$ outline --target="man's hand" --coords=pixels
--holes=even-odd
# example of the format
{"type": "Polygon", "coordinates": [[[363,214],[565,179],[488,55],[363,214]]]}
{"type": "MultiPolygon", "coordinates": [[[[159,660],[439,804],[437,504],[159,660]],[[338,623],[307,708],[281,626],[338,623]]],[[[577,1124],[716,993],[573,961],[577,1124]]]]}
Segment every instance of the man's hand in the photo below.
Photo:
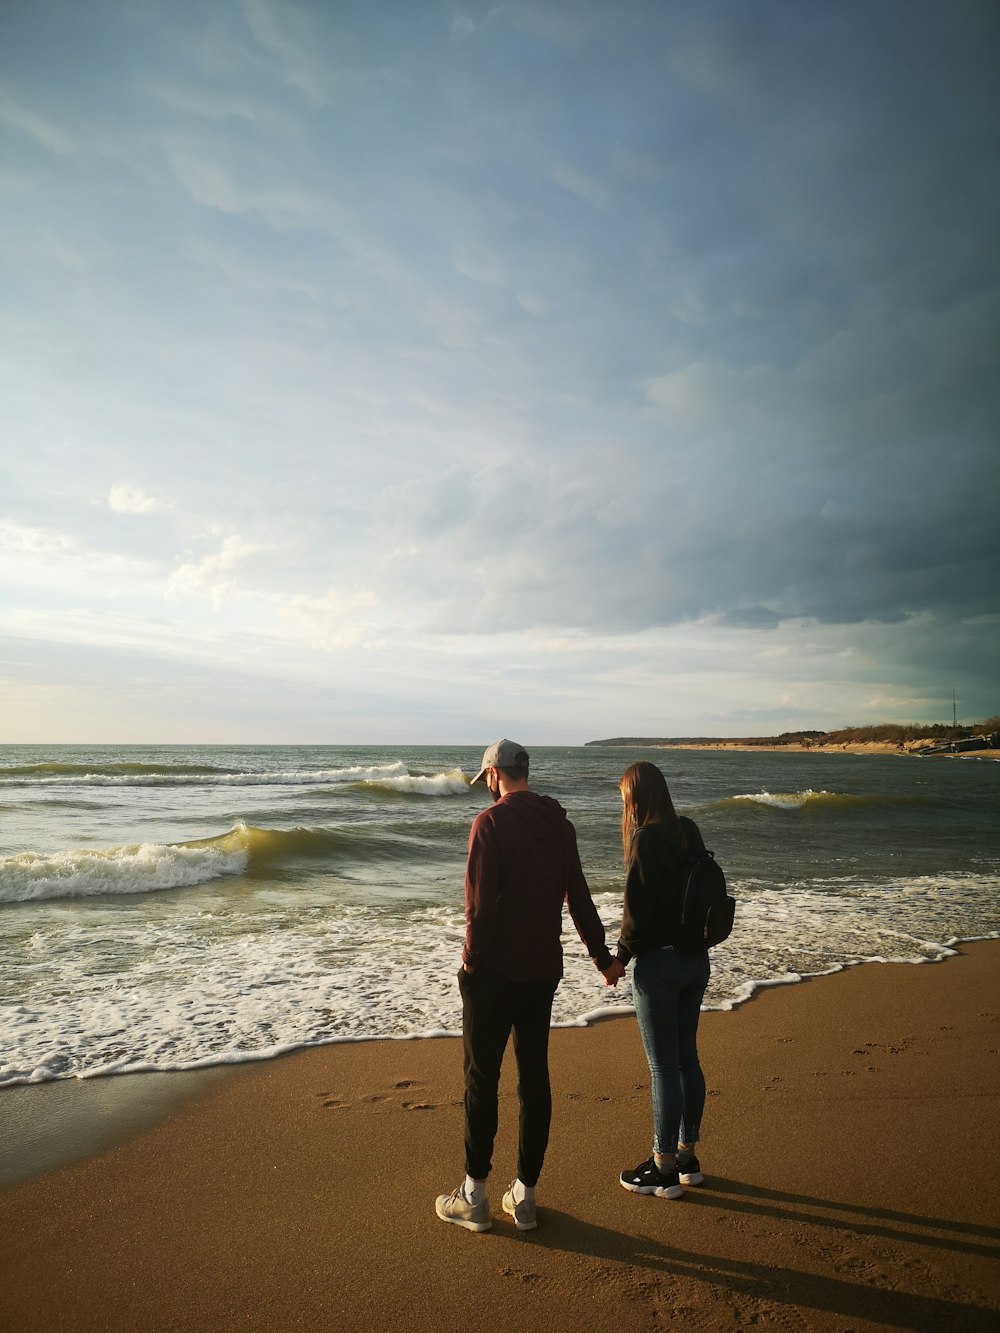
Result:
{"type": "Polygon", "coordinates": [[[606,986],[615,987],[620,979],[625,976],[625,969],[621,962],[617,959],[613,959],[609,967],[603,971],[606,986]]]}

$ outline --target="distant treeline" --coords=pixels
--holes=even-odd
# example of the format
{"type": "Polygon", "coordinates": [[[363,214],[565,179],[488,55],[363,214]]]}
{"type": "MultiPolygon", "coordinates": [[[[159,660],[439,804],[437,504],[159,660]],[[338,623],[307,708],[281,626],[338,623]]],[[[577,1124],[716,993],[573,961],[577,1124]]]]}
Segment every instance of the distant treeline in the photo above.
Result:
{"type": "Polygon", "coordinates": [[[1000,716],[993,716],[978,723],[967,726],[953,726],[945,723],[925,724],[883,723],[860,727],[848,727],[829,732],[810,730],[787,732],[772,736],[734,737],[620,737],[586,742],[593,746],[664,746],[718,744],[734,744],[750,746],[802,745],[835,745],[873,743],[905,744],[919,740],[933,740],[952,741],[1000,731],[1000,716]]]}
{"type": "Polygon", "coordinates": [[[886,723],[863,727],[847,728],[823,734],[821,743],[830,744],[876,742],[901,743],[928,739],[959,740],[1000,730],[1000,716],[994,716],[968,726],[953,726],[949,724],[894,724],[886,723]]]}

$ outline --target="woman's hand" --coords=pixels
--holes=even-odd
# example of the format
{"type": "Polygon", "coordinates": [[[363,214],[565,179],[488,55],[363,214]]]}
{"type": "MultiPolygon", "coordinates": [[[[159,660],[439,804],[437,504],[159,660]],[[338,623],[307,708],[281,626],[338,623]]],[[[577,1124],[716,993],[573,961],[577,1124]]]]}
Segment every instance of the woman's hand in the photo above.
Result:
{"type": "Polygon", "coordinates": [[[615,987],[620,979],[625,976],[625,969],[621,962],[617,959],[613,959],[609,967],[603,971],[606,986],[615,987]]]}

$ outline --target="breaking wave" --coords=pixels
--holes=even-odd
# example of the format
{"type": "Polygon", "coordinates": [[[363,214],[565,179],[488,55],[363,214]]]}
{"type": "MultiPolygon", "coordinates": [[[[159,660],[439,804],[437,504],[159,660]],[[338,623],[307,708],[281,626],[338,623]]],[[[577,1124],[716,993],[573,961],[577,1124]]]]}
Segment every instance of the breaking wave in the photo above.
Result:
{"type": "Polygon", "coordinates": [[[0,904],[105,895],[135,895],[202,884],[229,876],[255,873],[285,861],[350,859],[353,864],[370,858],[412,856],[412,847],[396,838],[362,829],[341,831],[298,827],[287,830],[266,829],[240,823],[227,833],[210,838],[174,843],[142,843],[104,849],[80,849],[44,854],[25,852],[0,859],[0,904]]]}
{"type": "Polygon", "coordinates": [[[431,797],[468,794],[470,781],[461,770],[456,768],[442,773],[430,775],[412,775],[408,773],[363,780],[359,784],[372,794],[415,795],[431,797]]]}
{"type": "Polygon", "coordinates": [[[848,808],[872,807],[889,803],[884,797],[833,792],[822,790],[805,789],[801,791],[786,793],[774,793],[767,791],[739,794],[728,798],[719,804],[724,806],[739,803],[755,805],[783,810],[848,808]]]}

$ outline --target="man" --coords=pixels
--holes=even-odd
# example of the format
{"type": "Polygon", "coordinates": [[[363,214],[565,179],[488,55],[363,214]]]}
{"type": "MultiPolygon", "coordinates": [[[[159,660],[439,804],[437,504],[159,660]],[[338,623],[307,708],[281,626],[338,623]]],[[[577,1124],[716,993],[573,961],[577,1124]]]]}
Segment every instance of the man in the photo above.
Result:
{"type": "Polygon", "coordinates": [[[551,1116],[548,1045],[553,997],[563,972],[560,937],[563,901],[567,902],[575,927],[599,970],[608,973],[615,967],[580,863],[574,828],[559,802],[528,790],[528,755],[520,745],[504,738],[487,748],[473,783],[484,781],[495,803],[478,814],[471,828],[465,881],[466,935],[458,982],[463,1004],[466,1180],[452,1194],[437,1197],[435,1210],[441,1219],[480,1233],[493,1226],[486,1189],[498,1119],[498,1082],[507,1041],[512,1030],[519,1075],[520,1118],[518,1176],[503,1197],[503,1210],[513,1217],[518,1231],[536,1228],[535,1188],[547,1146],[551,1116]]]}

